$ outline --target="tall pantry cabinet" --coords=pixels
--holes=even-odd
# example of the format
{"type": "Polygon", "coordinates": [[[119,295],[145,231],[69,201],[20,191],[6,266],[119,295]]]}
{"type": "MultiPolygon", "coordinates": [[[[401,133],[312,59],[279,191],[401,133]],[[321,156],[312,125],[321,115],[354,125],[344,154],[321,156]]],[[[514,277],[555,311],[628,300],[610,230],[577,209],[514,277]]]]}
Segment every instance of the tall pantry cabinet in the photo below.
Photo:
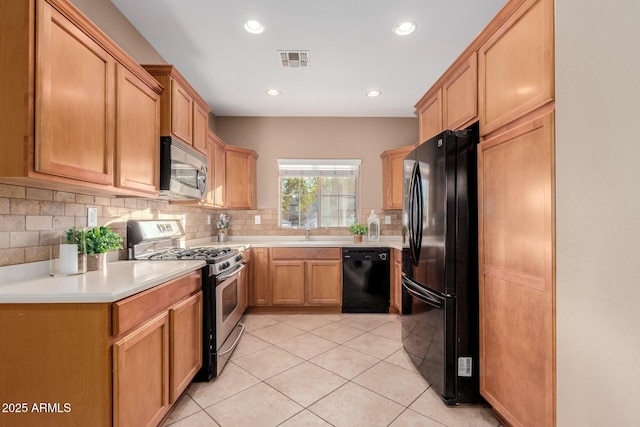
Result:
{"type": "Polygon", "coordinates": [[[507,423],[516,426],[555,426],[555,294],[554,133],[553,0],[528,0],[517,2],[518,6],[479,49],[479,109],[481,140],[478,152],[480,307],[480,381],[481,393],[507,423]]]}

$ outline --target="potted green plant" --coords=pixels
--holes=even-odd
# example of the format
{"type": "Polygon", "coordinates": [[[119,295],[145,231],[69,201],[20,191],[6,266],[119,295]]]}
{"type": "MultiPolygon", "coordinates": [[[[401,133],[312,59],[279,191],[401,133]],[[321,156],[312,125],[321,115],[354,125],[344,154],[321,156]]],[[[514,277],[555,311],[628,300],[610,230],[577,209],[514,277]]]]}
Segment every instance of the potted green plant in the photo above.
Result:
{"type": "Polygon", "coordinates": [[[123,249],[122,243],[123,239],[115,232],[111,230],[109,226],[98,226],[85,231],[75,228],[73,228],[67,231],[67,239],[81,241],[80,237],[84,237],[85,251],[87,255],[87,270],[101,270],[105,268],[106,264],[106,253],[112,251],[123,249]]]}
{"type": "Polygon", "coordinates": [[[358,243],[363,241],[362,240],[362,236],[368,233],[368,229],[366,226],[362,224],[356,223],[357,224],[352,224],[349,228],[349,232],[354,235],[354,242],[358,243]]]}

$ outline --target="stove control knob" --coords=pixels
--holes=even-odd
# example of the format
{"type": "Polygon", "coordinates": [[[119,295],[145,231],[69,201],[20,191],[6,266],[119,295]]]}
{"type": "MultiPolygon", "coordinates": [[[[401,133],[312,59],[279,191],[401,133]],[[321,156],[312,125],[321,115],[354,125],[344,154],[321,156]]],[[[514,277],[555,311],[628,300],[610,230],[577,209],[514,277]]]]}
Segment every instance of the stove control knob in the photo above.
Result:
{"type": "Polygon", "coordinates": [[[226,263],[221,263],[219,267],[219,270],[223,270],[227,268],[226,263]]]}
{"type": "Polygon", "coordinates": [[[237,255],[235,258],[235,261],[242,261],[242,259],[243,259],[241,255],[237,255]]]}

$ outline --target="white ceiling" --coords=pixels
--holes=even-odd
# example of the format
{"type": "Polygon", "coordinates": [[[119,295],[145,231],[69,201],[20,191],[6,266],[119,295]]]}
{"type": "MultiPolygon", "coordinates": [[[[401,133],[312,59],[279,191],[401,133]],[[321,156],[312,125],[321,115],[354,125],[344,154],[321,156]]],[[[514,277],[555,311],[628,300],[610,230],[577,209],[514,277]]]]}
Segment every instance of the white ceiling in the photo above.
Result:
{"type": "Polygon", "coordinates": [[[414,117],[414,105],[427,90],[506,3],[505,0],[130,0],[111,0],[168,62],[174,64],[219,116],[341,116],[364,117],[414,117]],[[280,66],[277,50],[309,50],[310,54],[309,69],[285,69],[280,66]],[[399,37],[392,32],[393,25],[405,20],[418,22],[417,31],[406,37],[399,37]],[[242,27],[247,18],[260,19],[267,29],[260,35],[248,34],[242,27]],[[382,90],[379,98],[368,98],[363,94],[370,89],[382,90]],[[267,96],[264,91],[274,87],[283,93],[277,97],[267,96]]]}

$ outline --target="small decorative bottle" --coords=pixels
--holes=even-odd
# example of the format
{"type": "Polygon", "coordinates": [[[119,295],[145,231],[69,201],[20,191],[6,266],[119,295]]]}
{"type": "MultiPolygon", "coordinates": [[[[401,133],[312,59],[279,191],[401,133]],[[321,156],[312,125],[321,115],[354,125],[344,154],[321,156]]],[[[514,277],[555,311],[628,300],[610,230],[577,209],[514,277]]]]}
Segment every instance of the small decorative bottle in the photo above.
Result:
{"type": "Polygon", "coordinates": [[[375,214],[375,210],[372,209],[369,217],[367,222],[368,230],[368,241],[379,241],[380,235],[380,221],[378,215],[375,214]]]}

